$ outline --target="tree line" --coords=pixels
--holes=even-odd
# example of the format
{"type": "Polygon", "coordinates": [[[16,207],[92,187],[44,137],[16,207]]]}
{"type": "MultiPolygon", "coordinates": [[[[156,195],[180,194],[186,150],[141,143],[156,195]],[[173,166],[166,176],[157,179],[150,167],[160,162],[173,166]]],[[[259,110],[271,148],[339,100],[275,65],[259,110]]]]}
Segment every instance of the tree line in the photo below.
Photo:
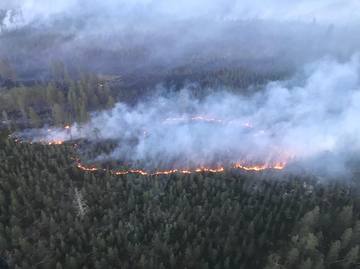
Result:
{"type": "Polygon", "coordinates": [[[322,269],[355,268],[359,263],[360,223],[359,217],[360,209],[359,188],[351,183],[335,181],[319,183],[316,179],[290,175],[249,173],[230,171],[218,174],[204,173],[185,175],[177,174],[166,176],[141,176],[135,175],[115,176],[107,172],[90,173],[79,170],[75,167],[73,158],[76,153],[71,145],[51,146],[35,144],[18,144],[4,136],[1,141],[0,162],[0,256],[13,268],[99,269],[120,268],[217,268],[268,268],[322,269]]]}
{"type": "Polygon", "coordinates": [[[2,124],[9,129],[29,127],[38,128],[45,124],[54,125],[62,125],[74,122],[86,122],[89,118],[89,112],[96,110],[111,108],[115,103],[114,96],[107,82],[98,76],[91,74],[85,74],[79,79],[70,79],[65,73],[55,80],[47,82],[43,82],[28,86],[21,85],[0,91],[0,101],[2,124]]]}
{"type": "Polygon", "coordinates": [[[267,73],[238,67],[226,68],[221,67],[200,69],[189,65],[174,68],[169,71],[156,71],[138,74],[129,74],[122,76],[108,76],[85,73],[78,71],[71,75],[63,62],[54,62],[51,66],[49,79],[42,81],[22,81],[16,77],[16,73],[7,60],[0,60],[0,122],[2,126],[10,129],[23,128],[35,128],[45,125],[62,125],[77,122],[86,122],[89,118],[89,112],[111,108],[117,101],[133,104],[156,91],[156,85],[163,85],[171,90],[178,90],[185,87],[193,93],[195,97],[200,98],[219,90],[226,90],[244,94],[248,93],[270,81],[281,79],[287,75],[282,72],[267,73]],[[8,81],[7,86],[1,87],[1,81],[8,81]]]}

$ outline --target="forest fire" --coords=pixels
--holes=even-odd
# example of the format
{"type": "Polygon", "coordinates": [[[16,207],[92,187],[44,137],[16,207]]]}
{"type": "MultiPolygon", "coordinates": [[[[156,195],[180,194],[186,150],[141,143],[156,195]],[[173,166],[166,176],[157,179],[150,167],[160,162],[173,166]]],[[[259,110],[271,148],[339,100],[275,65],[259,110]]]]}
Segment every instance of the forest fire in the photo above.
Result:
{"type": "MultiPolygon", "coordinates": [[[[136,174],[146,176],[170,175],[173,174],[181,174],[204,173],[220,173],[225,171],[226,167],[219,167],[213,168],[203,167],[191,169],[175,169],[154,171],[154,172],[139,169],[119,170],[108,170],[103,168],[99,168],[92,166],[87,166],[81,163],[80,160],[77,160],[77,167],[81,170],[89,172],[108,171],[114,175],[121,175],[136,174]]],[[[278,162],[280,163],[269,164],[251,165],[247,165],[238,163],[233,165],[228,168],[232,169],[237,169],[241,170],[258,172],[268,170],[283,170],[286,166],[286,162],[278,162]]]]}
{"type": "MultiPolygon", "coordinates": [[[[140,169],[129,169],[125,170],[107,169],[83,164],[80,159],[76,159],[76,167],[82,171],[91,172],[98,172],[102,171],[105,172],[107,171],[114,175],[122,175],[135,174],[145,176],[157,176],[162,175],[181,174],[204,173],[218,173],[225,172],[226,168],[257,172],[268,170],[283,170],[286,166],[286,162],[267,163],[261,164],[247,164],[244,162],[240,162],[232,165],[228,167],[223,166],[219,167],[203,167],[188,169],[175,169],[152,171],[148,171],[140,169]]],[[[66,141],[59,140],[56,140],[47,142],[40,141],[38,142],[44,145],[62,145],[66,141]]],[[[14,141],[16,143],[21,143],[25,142],[20,139],[15,138],[14,141]]],[[[78,145],[77,144],[73,144],[74,148],[78,145]]],[[[28,143],[33,144],[33,141],[28,143]]]]}
{"type": "MultiPolygon", "coordinates": [[[[121,170],[100,168],[95,166],[87,165],[83,164],[80,159],[76,158],[76,167],[82,171],[93,172],[97,172],[101,171],[105,172],[109,172],[114,175],[120,175],[135,174],[145,176],[153,176],[177,174],[208,173],[219,173],[223,172],[227,169],[235,169],[247,171],[258,172],[268,170],[283,170],[286,166],[287,162],[285,161],[265,163],[249,163],[245,161],[240,161],[228,166],[207,167],[205,166],[190,168],[179,169],[157,170],[151,171],[140,169],[127,169],[121,170]]],[[[165,120],[165,122],[180,121],[186,120],[195,121],[212,122],[221,123],[224,121],[217,119],[213,118],[209,118],[202,116],[195,116],[188,119],[182,118],[169,118],[165,120]]],[[[45,145],[63,145],[65,142],[65,140],[55,139],[57,140],[45,140],[41,139],[37,141],[33,141],[27,142],[31,144],[35,143],[39,143],[45,145]]],[[[17,143],[22,143],[27,141],[14,137],[14,141],[17,143]]],[[[72,127],[69,125],[62,127],[70,133],[72,127]]],[[[244,126],[251,128],[251,124],[247,122],[244,126]]],[[[71,143],[75,149],[77,147],[77,143],[71,143]]],[[[47,132],[52,132],[52,129],[47,129],[47,132]]]]}
{"type": "Polygon", "coordinates": [[[61,145],[65,142],[64,141],[60,140],[55,140],[53,141],[47,142],[48,145],[61,145]]]}
{"type": "Polygon", "coordinates": [[[272,165],[265,164],[255,165],[236,164],[235,163],[234,168],[238,169],[242,169],[248,171],[261,171],[269,169],[279,170],[283,170],[286,166],[286,162],[279,162],[272,165]]]}

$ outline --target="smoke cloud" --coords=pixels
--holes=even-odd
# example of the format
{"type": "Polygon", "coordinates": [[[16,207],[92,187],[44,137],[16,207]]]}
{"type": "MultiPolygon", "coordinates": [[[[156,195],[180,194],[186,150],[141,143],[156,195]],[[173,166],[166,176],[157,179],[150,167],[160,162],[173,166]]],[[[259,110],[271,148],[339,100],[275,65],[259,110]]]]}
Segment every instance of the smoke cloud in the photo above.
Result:
{"type": "Polygon", "coordinates": [[[218,89],[203,99],[197,99],[185,88],[179,92],[162,91],[158,94],[133,106],[119,103],[111,110],[93,114],[90,122],[80,127],[75,125],[69,130],[60,129],[49,132],[45,129],[39,130],[31,130],[28,135],[35,136],[34,140],[66,140],[77,138],[86,138],[93,141],[108,139],[117,141],[117,148],[108,155],[97,156],[97,160],[116,159],[147,168],[209,166],[242,161],[262,163],[284,161],[298,163],[310,169],[320,169],[332,173],[347,173],[347,164],[360,149],[360,125],[358,121],[360,114],[360,58],[356,54],[349,61],[340,62],[332,58],[326,58],[308,65],[291,79],[284,81],[274,81],[269,83],[262,89],[249,96],[235,95],[224,89],[218,89]]]}
{"type": "Polygon", "coordinates": [[[265,3],[259,0],[245,0],[241,1],[233,0],[228,0],[222,1],[216,0],[210,1],[204,0],[194,1],[186,0],[181,2],[173,0],[137,0],[133,1],[121,0],[114,0],[104,1],[94,0],[90,2],[83,0],[58,0],[50,2],[46,0],[5,0],[0,4],[0,8],[6,9],[17,8],[22,11],[24,20],[28,23],[36,19],[45,19],[56,14],[77,13],[93,11],[104,12],[108,14],[127,14],[128,19],[131,12],[141,16],[140,19],[150,14],[175,17],[178,19],[185,19],[203,17],[220,18],[232,20],[239,19],[239,20],[258,19],[284,21],[295,20],[308,22],[315,19],[323,23],[353,23],[355,18],[359,18],[360,12],[359,10],[360,6],[359,2],[355,0],[344,1],[336,0],[324,0],[318,1],[304,0],[294,3],[287,0],[270,0],[265,3]]]}
{"type": "Polygon", "coordinates": [[[279,64],[286,64],[285,69],[289,66],[299,66],[329,54],[340,59],[350,58],[360,45],[360,9],[358,1],[323,0],[319,1],[302,0],[295,3],[284,0],[259,1],[255,0],[237,1],[233,0],[195,1],[172,1],[159,0],[112,1],[58,0],[54,1],[40,0],[7,0],[0,3],[0,58],[8,59],[17,71],[20,78],[48,78],[52,61],[63,61],[72,71],[78,68],[99,73],[120,74],[158,69],[168,69],[187,64],[204,66],[210,60],[224,61],[224,66],[236,63],[246,63],[258,60],[271,60],[279,64]]]}
{"type": "Polygon", "coordinates": [[[118,146],[111,154],[98,156],[97,160],[118,159],[136,166],[151,168],[175,166],[184,167],[221,164],[241,161],[254,162],[276,162],[286,160],[316,169],[322,165],[321,170],[332,172],[346,171],[359,149],[359,127],[357,120],[359,113],[359,56],[354,56],[360,46],[360,1],[322,0],[318,1],[302,0],[295,3],[285,0],[243,0],[185,1],[165,0],[106,1],[64,0],[6,0],[0,2],[0,58],[16,70],[19,79],[49,79],[52,61],[63,61],[73,75],[77,69],[104,74],[128,75],[160,72],[165,75],[178,66],[189,66],[193,69],[208,70],[215,61],[216,68],[240,66],[260,70],[294,72],[293,78],[283,81],[273,81],[251,95],[236,95],[224,88],[209,90],[210,94],[200,99],[195,98],[187,85],[180,93],[159,87],[160,93],[137,103],[134,107],[120,102],[110,111],[95,113],[88,124],[81,126],[75,124],[70,130],[37,130],[26,133],[37,140],[64,140],[83,138],[96,141],[110,139],[115,140],[118,146]]]}

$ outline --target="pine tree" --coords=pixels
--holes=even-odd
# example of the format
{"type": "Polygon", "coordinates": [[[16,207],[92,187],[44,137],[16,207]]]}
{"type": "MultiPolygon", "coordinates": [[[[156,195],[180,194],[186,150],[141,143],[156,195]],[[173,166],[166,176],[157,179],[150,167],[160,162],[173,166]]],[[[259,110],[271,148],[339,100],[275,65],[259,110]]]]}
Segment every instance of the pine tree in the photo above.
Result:
{"type": "Polygon", "coordinates": [[[89,114],[88,114],[85,102],[81,101],[79,104],[78,109],[78,121],[83,123],[88,121],[89,119],[89,114]]]}
{"type": "Polygon", "coordinates": [[[109,96],[106,104],[106,108],[109,109],[113,108],[115,104],[115,101],[113,97],[111,96],[109,96]]]}
{"type": "Polygon", "coordinates": [[[308,258],[300,264],[299,269],[311,269],[312,267],[312,260],[309,258],[308,258]]]}
{"type": "Polygon", "coordinates": [[[60,125],[64,124],[65,120],[65,117],[63,109],[60,105],[56,103],[53,107],[52,110],[52,116],[54,121],[56,125],[60,125]]]}
{"type": "Polygon", "coordinates": [[[341,246],[343,249],[347,248],[352,238],[352,233],[353,235],[352,228],[349,228],[345,230],[341,237],[341,246]]]}
{"type": "Polygon", "coordinates": [[[32,127],[36,128],[40,127],[41,124],[41,120],[39,116],[31,106],[29,109],[29,113],[30,123],[32,127]]]}
{"type": "Polygon", "coordinates": [[[330,264],[337,260],[338,259],[341,247],[341,244],[339,240],[335,240],[331,245],[326,258],[327,263],[330,264]]]}
{"type": "Polygon", "coordinates": [[[294,265],[298,261],[299,257],[300,254],[298,249],[296,248],[292,248],[289,252],[287,258],[287,263],[290,267],[294,265]]]}
{"type": "Polygon", "coordinates": [[[353,265],[358,262],[357,261],[359,257],[359,247],[358,245],[354,247],[347,253],[347,254],[345,258],[344,267],[345,268],[353,268],[350,266],[354,266],[353,265]]]}
{"type": "Polygon", "coordinates": [[[55,85],[53,83],[49,83],[47,86],[46,91],[46,99],[49,106],[51,106],[55,103],[60,101],[58,99],[57,96],[57,91],[55,85]]]}

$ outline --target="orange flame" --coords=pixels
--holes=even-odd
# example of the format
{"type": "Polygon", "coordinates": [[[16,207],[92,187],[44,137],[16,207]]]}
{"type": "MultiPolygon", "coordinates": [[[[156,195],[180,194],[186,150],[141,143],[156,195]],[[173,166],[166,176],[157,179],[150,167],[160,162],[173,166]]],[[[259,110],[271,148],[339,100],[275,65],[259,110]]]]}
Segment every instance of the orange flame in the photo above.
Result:
{"type": "MultiPolygon", "coordinates": [[[[109,171],[111,174],[118,175],[139,174],[138,175],[148,176],[169,175],[178,173],[180,174],[203,173],[203,172],[214,173],[220,173],[225,171],[225,167],[210,168],[204,167],[192,169],[181,169],[161,170],[153,172],[143,170],[139,169],[119,170],[107,170],[102,168],[98,168],[93,166],[86,166],[78,160],[77,163],[77,167],[81,170],[90,172],[103,171],[109,171]]],[[[271,165],[266,164],[256,165],[252,165],[236,164],[231,167],[234,169],[238,169],[248,171],[253,171],[276,170],[283,170],[286,166],[286,162],[281,162],[271,165]]]]}
{"type": "Polygon", "coordinates": [[[46,143],[49,145],[61,145],[65,142],[61,140],[53,140],[55,141],[50,141],[46,143]]]}
{"type": "MultiPolygon", "coordinates": [[[[191,169],[181,169],[161,170],[153,172],[139,169],[119,170],[108,170],[103,168],[99,168],[94,166],[87,166],[81,163],[80,159],[75,159],[77,168],[83,171],[92,172],[102,171],[106,172],[107,171],[114,175],[122,175],[135,174],[147,176],[169,175],[178,173],[180,174],[203,173],[203,172],[214,173],[220,173],[225,171],[225,167],[217,167],[213,168],[209,167],[202,167],[191,169]]],[[[242,170],[247,171],[253,171],[257,172],[267,170],[282,170],[287,166],[287,162],[266,163],[262,164],[258,164],[250,165],[245,162],[239,162],[229,167],[229,168],[242,170]]],[[[221,123],[224,121],[219,119],[211,118],[200,116],[195,116],[189,119],[193,121],[197,121],[216,122],[221,123]]],[[[46,145],[62,145],[66,141],[60,140],[54,140],[52,141],[39,141],[39,143],[46,145]]],[[[169,118],[164,121],[180,121],[185,120],[185,118],[169,118]]],[[[13,138],[16,143],[22,143],[25,142],[17,138],[13,138]]],[[[244,126],[250,128],[252,127],[250,123],[245,123],[244,126]]],[[[72,127],[69,124],[63,127],[68,130],[72,127]]],[[[74,143],[72,147],[76,148],[78,144],[74,143]]],[[[46,131],[50,132],[53,130],[49,129],[46,131]]],[[[27,143],[33,144],[33,142],[29,142],[27,143]]],[[[143,133],[146,134],[146,131],[143,133]]]]}
{"type": "Polygon", "coordinates": [[[239,163],[235,164],[234,167],[234,168],[238,169],[242,169],[248,171],[261,171],[271,169],[278,170],[282,170],[286,167],[286,163],[284,162],[278,162],[280,163],[270,164],[251,165],[246,165],[239,163]]]}

